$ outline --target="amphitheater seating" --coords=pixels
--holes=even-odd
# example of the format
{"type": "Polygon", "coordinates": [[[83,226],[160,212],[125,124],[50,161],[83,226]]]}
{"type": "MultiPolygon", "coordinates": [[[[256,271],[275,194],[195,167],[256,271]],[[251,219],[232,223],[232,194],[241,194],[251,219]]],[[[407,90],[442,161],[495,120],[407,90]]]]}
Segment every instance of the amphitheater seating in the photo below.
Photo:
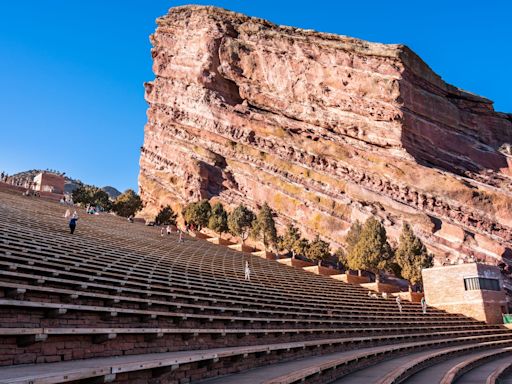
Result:
{"type": "Polygon", "coordinates": [[[114,382],[123,383],[185,383],[206,380],[213,383],[287,383],[302,382],[321,383],[347,379],[356,371],[369,370],[394,359],[411,358],[375,378],[374,382],[398,383],[414,378],[414,373],[461,355],[467,357],[444,372],[447,383],[487,365],[489,382],[508,375],[509,366],[500,360],[509,355],[512,344],[512,333],[500,325],[490,326],[466,317],[430,308],[425,316],[418,304],[404,303],[401,314],[393,300],[369,298],[366,289],[302,270],[186,235],[184,243],[177,242],[177,234],[161,236],[158,229],[128,222],[111,214],[89,215],[78,209],[80,217],[76,233],[70,236],[63,214],[67,207],[45,199],[21,196],[18,192],[0,190],[0,383],[114,382]],[[247,259],[251,267],[251,281],[244,281],[244,264],[247,259]],[[490,370],[489,362],[497,363],[490,370]]]}

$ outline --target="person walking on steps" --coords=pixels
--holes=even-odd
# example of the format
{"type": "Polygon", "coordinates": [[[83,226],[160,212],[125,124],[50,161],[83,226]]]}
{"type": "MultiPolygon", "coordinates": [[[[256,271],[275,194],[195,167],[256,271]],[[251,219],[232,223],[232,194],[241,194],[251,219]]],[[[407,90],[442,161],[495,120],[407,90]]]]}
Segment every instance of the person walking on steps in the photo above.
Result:
{"type": "Polygon", "coordinates": [[[426,314],[427,310],[427,308],[426,301],[424,297],[422,297],[421,301],[421,305],[423,314],[426,314]]]}
{"type": "Polygon", "coordinates": [[[78,216],[74,214],[71,218],[69,222],[70,233],[73,234],[76,228],[76,224],[78,219],[78,216]]]}
{"type": "Polygon", "coordinates": [[[183,231],[179,230],[179,236],[178,241],[179,243],[183,242],[183,231]]]}
{"type": "Polygon", "coordinates": [[[244,279],[247,281],[250,281],[250,276],[251,272],[250,270],[249,263],[247,260],[245,263],[245,270],[244,268],[245,275],[244,279]]]}
{"type": "Polygon", "coordinates": [[[402,313],[402,307],[401,300],[400,296],[397,296],[396,298],[396,302],[400,313],[402,313]]]}

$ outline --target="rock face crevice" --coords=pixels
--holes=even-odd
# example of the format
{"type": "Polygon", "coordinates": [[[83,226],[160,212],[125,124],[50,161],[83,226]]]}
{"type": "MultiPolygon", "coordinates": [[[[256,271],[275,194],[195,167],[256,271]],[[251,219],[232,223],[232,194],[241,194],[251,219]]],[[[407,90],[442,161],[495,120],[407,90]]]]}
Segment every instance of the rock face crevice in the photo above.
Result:
{"type": "Polygon", "coordinates": [[[512,120],[510,115],[494,112],[490,101],[448,85],[406,46],[371,43],[347,37],[277,26],[266,21],[211,7],[188,6],[175,8],[158,20],[158,28],[152,37],[155,80],[146,84],[145,98],[149,104],[144,144],[141,150],[139,184],[141,196],[146,203],[144,214],[152,216],[164,205],[171,204],[176,208],[196,199],[215,197],[229,205],[244,203],[255,208],[265,201],[279,213],[279,225],[294,222],[308,236],[319,234],[335,244],[342,245],[344,235],[352,222],[373,215],[381,217],[391,235],[396,237],[404,220],[412,224],[437,255],[457,254],[501,258],[512,248],[512,216],[511,157],[499,149],[512,141],[512,120]]]}

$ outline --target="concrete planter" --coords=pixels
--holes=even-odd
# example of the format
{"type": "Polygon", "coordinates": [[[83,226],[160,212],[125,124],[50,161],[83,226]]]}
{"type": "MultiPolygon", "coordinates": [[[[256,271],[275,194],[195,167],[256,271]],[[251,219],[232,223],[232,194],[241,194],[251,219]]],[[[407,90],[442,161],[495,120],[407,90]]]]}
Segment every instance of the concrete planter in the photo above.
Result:
{"type": "Polygon", "coordinates": [[[361,276],[346,274],[333,274],[335,275],[330,275],[331,278],[350,284],[356,284],[369,283],[370,279],[369,278],[365,276],[361,276]]]}
{"type": "Polygon", "coordinates": [[[275,254],[272,253],[267,251],[262,250],[262,251],[251,252],[252,255],[260,257],[266,259],[272,260],[276,260],[275,254]]]}
{"type": "Polygon", "coordinates": [[[335,275],[339,274],[340,271],[336,269],[320,266],[316,265],[316,266],[303,267],[303,270],[319,275],[329,276],[331,275],[335,275]]]}
{"type": "Polygon", "coordinates": [[[380,283],[375,282],[371,283],[366,283],[360,284],[363,288],[377,292],[382,293],[395,293],[400,291],[399,287],[395,285],[384,283],[380,283]]]}
{"type": "Polygon", "coordinates": [[[208,235],[198,231],[189,231],[187,234],[192,237],[194,237],[200,239],[209,239],[210,237],[208,235]]]}
{"type": "Polygon", "coordinates": [[[223,245],[228,245],[226,246],[233,245],[230,241],[229,241],[220,237],[210,237],[212,238],[208,238],[205,240],[214,244],[223,245]]]}
{"type": "Polygon", "coordinates": [[[281,264],[300,268],[302,268],[312,266],[316,264],[298,259],[288,258],[283,258],[285,259],[280,259],[276,261],[281,264]]]}
{"type": "Polygon", "coordinates": [[[234,244],[228,245],[228,248],[238,251],[247,253],[251,253],[254,249],[255,248],[245,245],[246,244],[236,243],[238,244],[234,244]]]}

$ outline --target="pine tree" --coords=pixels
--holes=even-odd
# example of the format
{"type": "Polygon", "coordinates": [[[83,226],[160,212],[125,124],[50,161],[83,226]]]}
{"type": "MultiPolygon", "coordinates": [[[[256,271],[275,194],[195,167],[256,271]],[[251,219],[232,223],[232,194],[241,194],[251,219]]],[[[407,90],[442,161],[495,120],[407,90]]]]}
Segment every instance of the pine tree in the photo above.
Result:
{"type": "Polygon", "coordinates": [[[376,282],[380,281],[380,271],[386,268],[393,256],[392,250],[387,240],[386,230],[379,221],[371,216],[362,227],[359,239],[355,245],[351,249],[347,256],[348,267],[351,269],[362,270],[367,270],[375,274],[376,282]]]}
{"type": "Polygon", "coordinates": [[[275,226],[275,222],[273,217],[274,213],[267,203],[265,202],[259,211],[255,221],[254,222],[252,228],[252,236],[257,239],[261,239],[263,243],[266,250],[269,247],[267,246],[276,244],[277,240],[277,231],[275,226]]]}
{"type": "Polygon", "coordinates": [[[320,239],[318,234],[315,239],[309,245],[306,251],[306,257],[312,260],[318,260],[322,261],[326,259],[330,256],[330,244],[320,239]]]}
{"type": "Polygon", "coordinates": [[[208,228],[222,235],[222,233],[228,230],[227,220],[228,222],[228,215],[220,201],[213,206],[211,210],[211,214],[208,221],[208,228]]]}
{"type": "Polygon", "coordinates": [[[418,237],[415,236],[410,226],[405,222],[399,240],[399,244],[395,254],[395,260],[400,267],[402,277],[409,280],[409,287],[421,283],[422,279],[421,270],[432,266],[433,257],[428,253],[426,248],[418,237]]]}
{"type": "Polygon", "coordinates": [[[255,220],[255,216],[253,212],[242,204],[239,204],[228,216],[228,228],[231,233],[236,236],[240,237],[243,243],[247,238],[253,222],[255,220]]]}

